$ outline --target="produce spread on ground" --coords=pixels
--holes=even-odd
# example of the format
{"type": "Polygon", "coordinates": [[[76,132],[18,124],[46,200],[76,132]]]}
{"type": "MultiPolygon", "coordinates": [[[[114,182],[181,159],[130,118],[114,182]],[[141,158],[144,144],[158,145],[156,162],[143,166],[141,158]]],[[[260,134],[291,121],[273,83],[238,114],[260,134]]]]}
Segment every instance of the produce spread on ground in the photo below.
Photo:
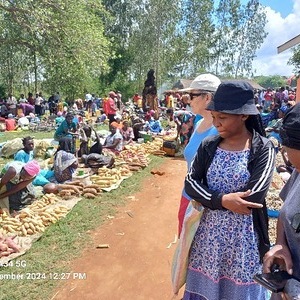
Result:
{"type": "MultiPolygon", "coordinates": [[[[100,168],[95,172],[85,168],[81,168],[85,174],[81,176],[74,176],[73,181],[59,184],[59,194],[45,194],[28,206],[22,210],[13,218],[3,211],[0,215],[0,265],[5,263],[14,258],[24,254],[38,238],[42,235],[46,228],[57,222],[64,217],[70,212],[77,202],[84,198],[92,199],[96,197],[101,197],[101,192],[108,192],[119,187],[122,181],[131,176],[135,172],[147,167],[150,161],[149,155],[163,155],[167,154],[162,150],[163,138],[157,137],[151,142],[128,145],[119,155],[115,157],[115,163],[113,168],[100,168]]],[[[284,182],[280,175],[275,171],[272,184],[267,195],[267,205],[269,212],[278,213],[282,205],[279,194],[284,182]]],[[[277,217],[269,217],[269,228],[270,240],[273,245],[275,241],[277,217]]],[[[280,155],[277,155],[276,166],[283,163],[280,155]]]]}
{"type": "MultiPolygon", "coordinates": [[[[84,198],[92,199],[97,197],[101,197],[101,192],[108,192],[119,187],[122,182],[134,174],[132,173],[147,167],[150,161],[149,155],[165,155],[166,153],[161,150],[163,142],[163,137],[157,137],[152,141],[147,143],[127,145],[120,155],[115,156],[115,162],[113,168],[102,167],[96,171],[80,166],[72,181],[57,185],[59,192],[56,194],[46,194],[42,195],[31,204],[24,208],[14,218],[4,211],[0,212],[0,266],[6,263],[10,260],[22,255],[29,250],[33,242],[37,240],[43,233],[47,227],[65,217],[70,210],[75,206],[77,202],[84,198]],[[78,175],[80,170],[83,171],[83,175],[78,175]]],[[[51,160],[43,162],[46,166],[51,160]]]]}

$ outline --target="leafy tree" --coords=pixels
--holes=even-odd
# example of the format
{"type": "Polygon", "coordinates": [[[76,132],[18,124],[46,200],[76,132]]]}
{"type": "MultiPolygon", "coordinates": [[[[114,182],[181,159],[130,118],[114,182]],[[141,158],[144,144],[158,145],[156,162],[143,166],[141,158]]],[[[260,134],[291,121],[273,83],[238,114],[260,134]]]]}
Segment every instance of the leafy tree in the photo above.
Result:
{"type": "Polygon", "coordinates": [[[279,75],[274,75],[270,76],[261,76],[255,77],[255,81],[260,85],[267,89],[268,87],[272,88],[276,88],[287,85],[286,84],[286,78],[283,77],[279,75]]]}
{"type": "Polygon", "coordinates": [[[31,64],[30,72],[34,73],[35,91],[37,91],[37,83],[43,80],[43,86],[51,92],[60,90],[68,97],[73,97],[85,88],[91,88],[93,82],[95,77],[107,69],[107,61],[109,54],[109,42],[104,36],[104,28],[102,20],[98,17],[104,10],[100,0],[90,0],[86,1],[82,0],[75,1],[67,0],[25,0],[17,2],[12,2],[7,0],[3,0],[0,6],[2,10],[2,18],[11,22],[10,28],[7,24],[2,29],[1,35],[5,41],[4,45],[14,45],[19,51],[23,51],[29,56],[31,64]],[[8,30],[9,39],[5,40],[5,32],[8,30]]]}
{"type": "Polygon", "coordinates": [[[134,24],[132,35],[129,46],[129,50],[132,55],[133,62],[130,68],[130,76],[136,83],[136,90],[140,92],[143,88],[147,73],[150,69],[154,69],[158,87],[168,78],[168,73],[174,65],[174,59],[173,59],[175,51],[173,48],[174,40],[176,37],[176,32],[180,16],[178,8],[180,3],[180,0],[149,0],[141,3],[136,18],[136,24],[134,24]]]}
{"type": "Polygon", "coordinates": [[[299,75],[300,71],[300,45],[297,46],[292,48],[292,56],[287,63],[294,66],[294,72],[299,75]]]}
{"type": "Polygon", "coordinates": [[[214,5],[214,1],[208,0],[190,0],[186,1],[181,1],[181,5],[180,10],[182,11],[180,24],[177,28],[177,37],[175,38],[173,59],[174,67],[170,69],[175,74],[185,75],[185,77],[194,77],[200,73],[211,68],[211,61],[212,57],[210,49],[215,42],[213,38],[214,30],[213,17],[214,5]]]}
{"type": "Polygon", "coordinates": [[[112,89],[121,91],[125,99],[137,92],[141,92],[149,69],[154,69],[158,87],[175,82],[179,78],[193,78],[201,72],[216,72],[219,76],[234,77],[249,75],[251,71],[253,58],[264,37],[264,13],[257,0],[249,0],[246,5],[241,5],[241,0],[220,0],[216,6],[214,0],[147,0],[143,1],[133,0],[22,0],[18,1],[4,0],[0,3],[0,78],[9,91],[37,91],[42,88],[44,92],[52,93],[58,90],[61,94],[70,99],[81,96],[83,92],[106,93],[112,89]]]}
{"type": "Polygon", "coordinates": [[[220,0],[216,13],[216,33],[215,37],[216,41],[215,45],[214,54],[216,58],[216,70],[219,74],[219,70],[227,75],[233,74],[236,79],[239,76],[251,75],[252,66],[252,62],[258,49],[266,36],[264,28],[266,22],[265,13],[263,7],[260,5],[258,0],[249,0],[246,5],[241,5],[240,0],[220,0]]]}
{"type": "Polygon", "coordinates": [[[111,56],[108,61],[109,71],[100,75],[100,90],[106,93],[110,90],[122,90],[126,99],[129,96],[130,92],[126,93],[127,89],[124,92],[124,86],[128,86],[130,75],[129,70],[133,61],[132,54],[129,50],[129,45],[132,34],[134,24],[136,21],[137,12],[140,5],[140,1],[134,0],[125,0],[119,1],[103,0],[103,4],[107,12],[105,19],[104,17],[105,34],[111,42],[110,49],[111,56]]]}

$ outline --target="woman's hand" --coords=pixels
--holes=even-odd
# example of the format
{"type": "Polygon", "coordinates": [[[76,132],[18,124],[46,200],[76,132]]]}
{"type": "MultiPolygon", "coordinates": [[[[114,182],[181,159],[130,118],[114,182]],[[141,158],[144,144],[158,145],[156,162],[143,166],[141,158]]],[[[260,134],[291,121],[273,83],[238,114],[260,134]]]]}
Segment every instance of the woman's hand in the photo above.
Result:
{"type": "Polygon", "coordinates": [[[287,245],[283,244],[276,244],[273,248],[266,253],[263,259],[263,272],[266,273],[270,273],[273,265],[276,264],[278,265],[280,270],[285,270],[290,274],[294,273],[293,272],[292,267],[293,269],[293,265],[290,251],[287,245]]]}
{"type": "Polygon", "coordinates": [[[245,192],[241,192],[231,193],[227,194],[222,197],[222,206],[227,209],[230,210],[235,213],[243,214],[247,215],[251,214],[251,209],[254,208],[261,208],[264,206],[261,204],[257,203],[249,202],[243,199],[243,198],[248,197],[251,193],[250,189],[249,190],[245,192]]]}

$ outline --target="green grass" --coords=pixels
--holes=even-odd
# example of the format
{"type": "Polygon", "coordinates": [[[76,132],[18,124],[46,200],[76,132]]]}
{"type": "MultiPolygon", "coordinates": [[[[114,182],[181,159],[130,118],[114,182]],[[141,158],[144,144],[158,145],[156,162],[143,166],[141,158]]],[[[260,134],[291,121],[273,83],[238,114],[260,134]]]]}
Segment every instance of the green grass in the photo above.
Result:
{"type": "MultiPolygon", "coordinates": [[[[148,167],[141,171],[133,173],[133,176],[123,181],[119,188],[108,193],[102,193],[97,199],[84,199],[78,203],[66,217],[48,228],[40,239],[34,243],[30,250],[24,255],[13,261],[13,266],[2,268],[0,270],[0,276],[4,274],[33,273],[46,273],[47,275],[51,272],[65,273],[70,271],[71,266],[70,262],[75,258],[81,255],[83,250],[91,245],[91,238],[87,232],[96,228],[105,221],[107,215],[114,215],[118,207],[125,205],[128,200],[128,196],[138,191],[140,187],[142,179],[150,175],[150,170],[163,162],[164,158],[152,156],[151,161],[148,167]],[[15,267],[17,261],[23,261],[27,264],[25,268],[15,267]]],[[[51,298],[59,284],[63,284],[64,280],[52,280],[48,279],[30,280],[1,280],[1,287],[0,300],[43,300],[51,298]]]]}
{"type": "Polygon", "coordinates": [[[5,132],[1,132],[0,135],[0,143],[17,138],[22,138],[28,136],[34,137],[36,139],[53,138],[54,134],[54,131],[46,132],[41,132],[23,131],[7,131],[5,132]]]}
{"type": "MultiPolygon", "coordinates": [[[[35,137],[33,138],[38,139],[53,138],[54,134],[54,130],[52,131],[47,132],[43,132],[35,131],[33,132],[29,130],[27,131],[10,131],[0,132],[0,143],[5,142],[9,140],[11,140],[15,138],[22,138],[28,136],[35,137]]],[[[99,126],[96,125],[94,126],[97,131],[106,130],[108,130],[108,126],[107,125],[103,125],[99,126]]]]}

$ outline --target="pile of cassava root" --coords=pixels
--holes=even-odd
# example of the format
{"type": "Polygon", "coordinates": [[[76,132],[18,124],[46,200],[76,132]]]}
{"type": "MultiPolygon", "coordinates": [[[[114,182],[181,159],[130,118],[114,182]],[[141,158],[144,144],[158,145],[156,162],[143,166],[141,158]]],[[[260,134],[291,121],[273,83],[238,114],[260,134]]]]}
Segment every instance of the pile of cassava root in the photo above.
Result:
{"type": "Polygon", "coordinates": [[[86,198],[94,198],[99,195],[100,192],[101,194],[101,189],[98,185],[94,184],[86,185],[79,181],[73,181],[63,184],[59,184],[58,187],[59,191],[58,194],[62,199],[67,200],[75,197],[82,196],[86,198]]]}
{"type": "Polygon", "coordinates": [[[52,205],[60,200],[56,195],[52,194],[45,194],[42,198],[35,201],[30,205],[20,211],[15,217],[11,217],[6,211],[1,211],[0,218],[0,236],[14,235],[23,236],[28,236],[44,232],[46,227],[56,222],[67,214],[70,209],[63,205],[52,205]]]}

